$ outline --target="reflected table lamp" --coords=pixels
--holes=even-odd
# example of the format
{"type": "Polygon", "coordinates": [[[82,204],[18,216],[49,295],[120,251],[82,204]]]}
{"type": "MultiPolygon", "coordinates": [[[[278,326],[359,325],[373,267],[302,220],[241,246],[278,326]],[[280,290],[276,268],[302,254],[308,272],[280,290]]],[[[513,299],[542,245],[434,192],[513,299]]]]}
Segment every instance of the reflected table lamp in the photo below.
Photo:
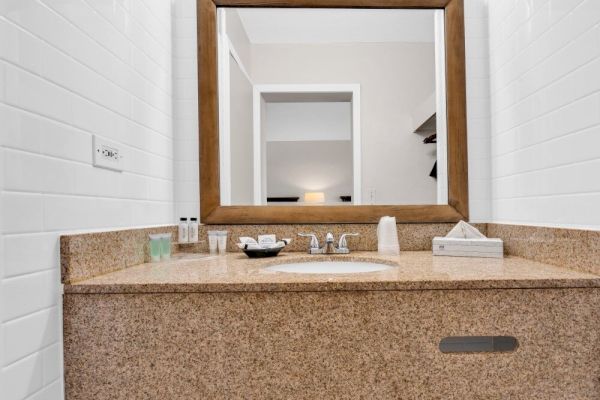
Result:
{"type": "Polygon", "coordinates": [[[304,202],[309,204],[313,204],[324,203],[325,199],[324,192],[306,192],[304,195],[304,202]]]}

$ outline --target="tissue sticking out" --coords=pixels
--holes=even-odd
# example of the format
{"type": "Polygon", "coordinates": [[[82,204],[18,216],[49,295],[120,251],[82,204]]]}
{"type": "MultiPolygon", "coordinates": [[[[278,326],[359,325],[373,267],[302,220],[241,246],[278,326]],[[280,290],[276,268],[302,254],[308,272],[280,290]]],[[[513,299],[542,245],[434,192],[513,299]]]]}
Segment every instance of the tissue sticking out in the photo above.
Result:
{"type": "Polygon", "coordinates": [[[464,221],[460,221],[445,237],[434,237],[432,245],[433,255],[438,256],[478,257],[491,258],[503,258],[503,240],[496,238],[488,238],[477,229],[464,221]]]}

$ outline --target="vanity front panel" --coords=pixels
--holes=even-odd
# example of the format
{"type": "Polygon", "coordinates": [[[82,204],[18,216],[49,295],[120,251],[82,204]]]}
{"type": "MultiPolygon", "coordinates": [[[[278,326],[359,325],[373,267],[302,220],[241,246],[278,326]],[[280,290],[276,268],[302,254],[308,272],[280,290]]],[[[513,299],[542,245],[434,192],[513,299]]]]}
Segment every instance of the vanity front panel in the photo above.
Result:
{"type": "MultiPolygon", "coordinates": [[[[600,288],[575,289],[523,289],[372,291],[91,294],[66,293],[64,300],[65,379],[67,399],[313,399],[374,398],[480,399],[598,399],[600,391],[600,288]],[[479,337],[484,336],[516,338],[517,348],[502,348],[502,339],[486,351],[476,345],[475,352],[461,351],[449,353],[440,351],[440,341],[450,337],[479,337]]],[[[456,339],[446,339],[447,343],[456,344],[456,339]]]]}

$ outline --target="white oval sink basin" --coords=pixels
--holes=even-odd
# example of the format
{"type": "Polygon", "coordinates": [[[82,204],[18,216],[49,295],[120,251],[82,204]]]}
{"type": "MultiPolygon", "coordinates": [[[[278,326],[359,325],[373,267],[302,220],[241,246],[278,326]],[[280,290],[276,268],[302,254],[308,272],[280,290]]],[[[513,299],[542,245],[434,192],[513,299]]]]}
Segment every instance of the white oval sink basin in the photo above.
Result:
{"type": "Polygon", "coordinates": [[[277,265],[265,268],[267,270],[280,272],[306,274],[339,274],[362,273],[382,271],[393,267],[379,263],[365,262],[343,261],[317,261],[315,262],[302,262],[277,265]]]}

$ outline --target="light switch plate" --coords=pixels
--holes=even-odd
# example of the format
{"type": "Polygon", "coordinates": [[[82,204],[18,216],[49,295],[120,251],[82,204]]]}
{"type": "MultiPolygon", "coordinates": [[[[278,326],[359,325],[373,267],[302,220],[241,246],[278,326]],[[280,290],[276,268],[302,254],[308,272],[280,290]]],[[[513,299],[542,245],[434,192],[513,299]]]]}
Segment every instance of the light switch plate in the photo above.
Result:
{"type": "Polygon", "coordinates": [[[122,164],[123,164],[122,144],[94,135],[93,138],[93,165],[96,167],[108,169],[119,172],[123,170],[122,164]]]}

